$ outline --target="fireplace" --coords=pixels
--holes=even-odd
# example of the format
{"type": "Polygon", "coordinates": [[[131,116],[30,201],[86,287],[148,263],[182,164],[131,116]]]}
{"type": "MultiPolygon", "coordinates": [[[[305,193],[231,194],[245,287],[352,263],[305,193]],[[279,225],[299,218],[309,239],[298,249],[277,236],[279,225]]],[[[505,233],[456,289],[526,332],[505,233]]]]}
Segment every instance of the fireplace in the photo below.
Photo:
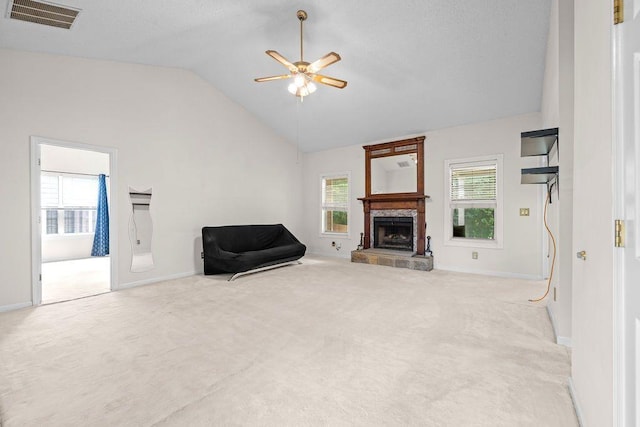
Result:
{"type": "Polygon", "coordinates": [[[364,146],[365,154],[365,196],[357,199],[363,202],[364,228],[361,238],[361,245],[352,254],[352,262],[358,262],[430,271],[433,267],[432,255],[425,255],[426,245],[426,227],[425,204],[429,196],[424,194],[424,136],[364,146]],[[403,175],[402,186],[398,186],[398,178],[395,173],[390,172],[396,167],[407,167],[403,164],[415,165],[415,171],[408,175],[403,175]],[[409,182],[415,180],[415,185],[409,186],[409,182]],[[373,249],[384,248],[388,250],[368,250],[373,249]]]}
{"type": "Polygon", "coordinates": [[[391,217],[385,216],[383,217],[374,217],[373,222],[374,248],[409,251],[413,252],[414,246],[413,217],[391,217]]]}
{"type": "Polygon", "coordinates": [[[365,146],[365,196],[357,199],[363,202],[364,228],[358,249],[351,252],[352,262],[380,265],[426,271],[433,270],[433,254],[426,255],[426,227],[425,204],[429,196],[424,194],[424,136],[365,146]],[[411,172],[411,177],[403,175],[402,187],[398,186],[398,176],[390,171],[396,167],[407,167],[403,163],[415,164],[415,172],[411,172]],[[408,187],[410,178],[415,185],[408,187]]]}

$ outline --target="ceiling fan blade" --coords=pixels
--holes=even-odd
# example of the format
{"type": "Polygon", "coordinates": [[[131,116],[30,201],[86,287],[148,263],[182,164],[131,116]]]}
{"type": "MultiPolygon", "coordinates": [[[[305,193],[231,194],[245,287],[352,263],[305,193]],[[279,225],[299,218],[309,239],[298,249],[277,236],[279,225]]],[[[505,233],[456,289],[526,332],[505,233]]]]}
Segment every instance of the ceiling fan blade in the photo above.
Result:
{"type": "Polygon", "coordinates": [[[267,49],[266,54],[270,56],[293,72],[297,72],[298,71],[296,66],[281,55],[277,52],[273,50],[268,50],[267,49]]]}
{"type": "Polygon", "coordinates": [[[259,78],[253,79],[257,82],[263,82],[277,80],[290,78],[293,76],[290,74],[286,75],[282,75],[266,77],[259,78]]]}
{"type": "Polygon", "coordinates": [[[307,71],[313,73],[314,73],[332,64],[341,60],[340,55],[334,52],[331,52],[307,66],[307,71]]]}
{"type": "Polygon", "coordinates": [[[347,86],[347,82],[343,80],[335,78],[316,74],[312,74],[314,75],[310,75],[311,79],[319,83],[335,87],[341,89],[347,86]]]}

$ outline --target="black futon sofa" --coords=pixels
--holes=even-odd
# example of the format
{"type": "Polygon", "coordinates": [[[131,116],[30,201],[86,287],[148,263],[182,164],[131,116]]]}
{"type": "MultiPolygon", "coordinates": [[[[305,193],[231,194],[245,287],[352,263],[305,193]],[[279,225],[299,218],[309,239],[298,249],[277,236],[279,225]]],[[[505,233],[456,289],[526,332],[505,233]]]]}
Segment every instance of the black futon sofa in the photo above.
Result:
{"type": "Polygon", "coordinates": [[[298,241],[296,237],[280,223],[273,225],[242,225],[211,227],[203,227],[202,231],[205,275],[224,273],[243,273],[258,269],[264,269],[286,263],[290,263],[299,259],[305,254],[306,246],[298,241]]]}

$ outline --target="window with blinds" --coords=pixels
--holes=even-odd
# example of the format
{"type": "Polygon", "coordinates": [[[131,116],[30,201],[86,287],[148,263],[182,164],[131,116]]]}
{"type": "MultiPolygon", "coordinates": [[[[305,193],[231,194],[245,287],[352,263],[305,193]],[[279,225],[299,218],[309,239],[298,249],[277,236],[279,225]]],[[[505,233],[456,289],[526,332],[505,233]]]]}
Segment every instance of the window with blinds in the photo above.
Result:
{"type": "Polygon", "coordinates": [[[347,174],[335,176],[322,176],[322,214],[322,233],[331,233],[348,234],[349,200],[349,176],[347,174]]]}
{"type": "Polygon", "coordinates": [[[66,174],[56,174],[42,173],[41,178],[41,219],[43,235],[91,233],[95,232],[96,213],[98,194],[98,178],[93,176],[85,176],[66,174]]]}
{"type": "Polygon", "coordinates": [[[452,201],[476,202],[479,201],[496,201],[496,165],[460,167],[451,166],[451,185],[450,192],[452,201]]]}
{"type": "Polygon", "coordinates": [[[447,227],[449,227],[451,239],[478,239],[488,241],[496,239],[497,220],[496,213],[498,205],[498,158],[473,161],[447,161],[449,207],[447,227]]]}

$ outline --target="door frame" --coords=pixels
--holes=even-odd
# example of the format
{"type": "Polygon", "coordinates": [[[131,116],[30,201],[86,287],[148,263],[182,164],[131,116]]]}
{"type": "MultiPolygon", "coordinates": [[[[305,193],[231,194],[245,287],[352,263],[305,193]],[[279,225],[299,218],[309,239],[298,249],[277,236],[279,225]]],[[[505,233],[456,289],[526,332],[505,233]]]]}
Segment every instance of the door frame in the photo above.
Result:
{"type": "MultiPolygon", "coordinates": [[[[613,253],[613,378],[613,425],[620,426],[627,425],[626,409],[628,404],[633,404],[627,393],[627,381],[632,380],[626,377],[626,360],[625,351],[627,344],[626,340],[625,309],[625,273],[624,248],[614,248],[613,253]]],[[[612,157],[613,179],[613,218],[626,220],[625,214],[624,131],[623,97],[624,85],[621,51],[622,40],[620,27],[611,23],[612,60],[612,132],[613,150],[612,157]]]]}
{"type": "Polygon", "coordinates": [[[104,153],[109,155],[109,171],[110,183],[108,191],[108,199],[110,203],[109,227],[110,267],[110,291],[116,290],[118,281],[117,267],[118,263],[118,249],[117,238],[118,234],[117,207],[117,197],[112,196],[117,193],[118,184],[117,179],[117,149],[110,147],[98,146],[37,136],[30,136],[31,147],[30,154],[31,188],[31,256],[32,306],[40,305],[42,301],[42,288],[41,275],[42,255],[41,251],[42,245],[42,238],[40,216],[41,197],[40,192],[40,181],[41,167],[39,163],[41,151],[41,145],[47,145],[104,153]]]}

